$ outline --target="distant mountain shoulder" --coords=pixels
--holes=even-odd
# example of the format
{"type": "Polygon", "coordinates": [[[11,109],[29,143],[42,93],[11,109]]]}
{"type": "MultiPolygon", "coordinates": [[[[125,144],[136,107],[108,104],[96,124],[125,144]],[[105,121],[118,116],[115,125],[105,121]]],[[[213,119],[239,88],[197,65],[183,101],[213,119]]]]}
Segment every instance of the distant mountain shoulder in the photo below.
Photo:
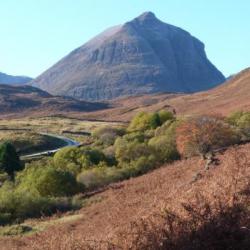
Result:
{"type": "Polygon", "coordinates": [[[210,90],[192,94],[171,94],[167,93],[155,94],[151,94],[135,96],[119,98],[115,100],[111,100],[109,103],[110,108],[106,110],[95,111],[88,114],[83,114],[81,118],[96,119],[104,118],[105,120],[130,121],[137,113],[142,111],[151,112],[158,111],[164,109],[175,110],[178,115],[207,114],[211,114],[227,115],[235,111],[250,111],[250,68],[248,68],[235,75],[229,80],[217,87],[210,90]]]}
{"type": "Polygon", "coordinates": [[[11,116],[15,117],[29,115],[44,115],[63,114],[69,112],[87,112],[107,108],[107,104],[79,101],[69,97],[63,97],[53,96],[46,92],[34,87],[30,86],[13,86],[2,84],[0,84],[0,116],[11,116]]]}
{"type": "Polygon", "coordinates": [[[29,83],[32,79],[32,78],[25,76],[14,76],[3,73],[0,72],[0,84],[4,84],[17,85],[23,85],[29,83]]]}
{"type": "Polygon", "coordinates": [[[187,93],[205,90],[212,88],[225,81],[225,77],[208,59],[205,52],[203,43],[184,30],[169,24],[164,23],[156,18],[152,12],[147,12],[134,19],[122,25],[116,26],[105,31],[65,57],[37,78],[32,81],[32,85],[57,95],[67,95],[75,98],[87,100],[107,100],[116,98],[122,96],[131,96],[141,94],[168,92],[183,92],[187,93]]]}

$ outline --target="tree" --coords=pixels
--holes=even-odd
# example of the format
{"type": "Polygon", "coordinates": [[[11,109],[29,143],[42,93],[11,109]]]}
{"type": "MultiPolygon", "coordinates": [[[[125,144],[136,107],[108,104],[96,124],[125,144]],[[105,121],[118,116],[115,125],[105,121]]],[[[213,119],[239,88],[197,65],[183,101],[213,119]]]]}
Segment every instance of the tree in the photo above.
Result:
{"type": "Polygon", "coordinates": [[[28,191],[34,194],[37,194],[44,197],[49,196],[58,197],[63,196],[67,196],[72,195],[79,191],[79,187],[75,177],[68,171],[60,170],[55,168],[51,166],[45,166],[39,167],[30,165],[32,166],[26,166],[25,170],[20,173],[17,177],[16,183],[18,183],[18,190],[23,191],[28,191]]]}
{"type": "Polygon", "coordinates": [[[191,118],[184,122],[177,128],[176,133],[176,137],[177,147],[180,154],[186,157],[199,154],[203,156],[212,151],[216,149],[230,145],[236,142],[238,138],[230,126],[224,122],[224,120],[218,117],[206,116],[200,116],[198,117],[191,118]]]}
{"type": "Polygon", "coordinates": [[[140,131],[144,131],[148,129],[149,129],[150,125],[149,124],[149,114],[145,112],[140,112],[132,119],[129,125],[128,130],[130,132],[140,131]]]}
{"type": "Polygon", "coordinates": [[[10,143],[8,142],[6,142],[0,145],[0,170],[6,172],[13,180],[14,176],[15,171],[19,171],[22,170],[22,166],[18,155],[14,146],[10,143]]]}
{"type": "Polygon", "coordinates": [[[176,143],[173,137],[169,137],[165,135],[166,136],[157,136],[150,139],[148,145],[152,147],[154,150],[154,152],[157,157],[158,161],[162,163],[166,162],[170,162],[176,160],[180,157],[176,147],[176,143]]]}
{"type": "MultiPolygon", "coordinates": [[[[130,132],[139,132],[139,131],[143,132],[150,129],[154,129],[161,125],[161,118],[159,114],[155,112],[156,113],[152,113],[140,112],[133,118],[129,125],[128,130],[130,132]]],[[[163,116],[162,119],[164,119],[163,116]]]]}
{"type": "Polygon", "coordinates": [[[59,169],[69,171],[73,174],[76,175],[81,172],[82,169],[87,169],[93,167],[101,162],[106,160],[105,155],[99,150],[92,148],[87,148],[89,147],[84,148],[72,147],[66,147],[60,150],[54,155],[53,160],[55,167],[59,169]]]}
{"type": "Polygon", "coordinates": [[[145,143],[141,143],[137,141],[127,141],[126,139],[122,138],[118,138],[115,143],[115,153],[116,159],[120,162],[118,163],[124,162],[128,163],[137,159],[142,156],[148,156],[152,154],[152,151],[149,146],[145,143]]]}
{"type": "Polygon", "coordinates": [[[120,127],[116,127],[104,126],[106,127],[101,127],[97,128],[93,131],[92,136],[96,139],[98,139],[100,143],[106,146],[109,146],[114,144],[115,140],[118,136],[122,136],[124,135],[126,130],[124,128],[120,127]]]}
{"type": "Polygon", "coordinates": [[[155,129],[161,125],[161,121],[160,117],[158,113],[153,113],[150,118],[149,125],[150,123],[150,128],[155,129]]]}
{"type": "Polygon", "coordinates": [[[160,118],[161,125],[165,123],[167,121],[173,121],[175,118],[173,113],[169,111],[164,110],[160,110],[158,113],[160,118]]]}

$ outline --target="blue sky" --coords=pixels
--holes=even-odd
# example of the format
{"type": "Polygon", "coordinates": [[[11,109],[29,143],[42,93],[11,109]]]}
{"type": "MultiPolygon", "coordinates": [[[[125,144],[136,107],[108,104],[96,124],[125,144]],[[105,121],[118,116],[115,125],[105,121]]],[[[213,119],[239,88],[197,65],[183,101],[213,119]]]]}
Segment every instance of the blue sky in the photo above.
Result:
{"type": "Polygon", "coordinates": [[[244,68],[250,66],[250,0],[244,0],[237,1],[233,0],[129,0],[7,0],[1,0],[0,5],[0,72],[18,75],[28,75],[34,77],[40,74],[74,49],[108,27],[126,22],[146,11],[153,11],[158,18],[165,22],[178,26],[188,31],[205,43],[208,57],[226,76],[239,71],[244,68]]]}

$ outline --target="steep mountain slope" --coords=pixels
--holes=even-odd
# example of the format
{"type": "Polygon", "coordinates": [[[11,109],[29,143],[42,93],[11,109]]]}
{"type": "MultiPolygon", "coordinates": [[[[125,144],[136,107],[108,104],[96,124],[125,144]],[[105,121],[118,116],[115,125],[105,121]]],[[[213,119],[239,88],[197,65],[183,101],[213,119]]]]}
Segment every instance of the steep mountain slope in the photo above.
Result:
{"type": "Polygon", "coordinates": [[[21,85],[29,83],[32,79],[32,78],[24,76],[14,76],[8,75],[4,73],[1,73],[0,71],[0,84],[4,84],[17,85],[21,85]]]}
{"type": "Polygon", "coordinates": [[[100,103],[95,103],[80,101],[67,97],[59,97],[53,96],[44,91],[31,86],[14,86],[4,85],[0,84],[0,116],[23,116],[27,114],[31,114],[40,115],[38,114],[51,115],[56,113],[75,112],[87,112],[103,108],[104,108],[108,105],[100,103]]]}
{"type": "Polygon", "coordinates": [[[244,70],[231,78],[223,84],[213,89],[195,94],[160,94],[142,95],[134,97],[126,97],[117,99],[109,102],[111,109],[93,112],[87,115],[82,114],[82,118],[86,117],[94,119],[98,119],[128,121],[137,113],[141,111],[155,111],[163,109],[175,110],[178,114],[188,114],[215,113],[219,113],[225,115],[229,114],[231,112],[239,110],[243,110],[250,111],[250,68],[244,70]]]}
{"type": "Polygon", "coordinates": [[[122,96],[128,96],[148,93],[169,92],[192,92],[204,90],[214,87],[224,81],[224,77],[207,58],[204,49],[204,44],[192,36],[187,32],[177,27],[162,22],[156,18],[152,12],[147,12],[125,24],[111,28],[91,40],[81,47],[72,52],[32,82],[32,84],[53,94],[67,95],[86,100],[99,100],[110,99],[122,96]]]}

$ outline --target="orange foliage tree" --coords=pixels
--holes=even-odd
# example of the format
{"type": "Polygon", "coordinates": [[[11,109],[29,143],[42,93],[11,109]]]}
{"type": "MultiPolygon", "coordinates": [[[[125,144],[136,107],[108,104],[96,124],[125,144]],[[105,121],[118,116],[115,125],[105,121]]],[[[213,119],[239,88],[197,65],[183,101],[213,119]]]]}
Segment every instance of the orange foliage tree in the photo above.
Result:
{"type": "Polygon", "coordinates": [[[233,144],[237,142],[237,137],[235,133],[232,129],[222,118],[214,116],[199,116],[188,119],[184,122],[177,128],[176,133],[176,141],[178,150],[181,155],[187,157],[194,155],[200,155],[204,156],[205,154],[221,147],[224,147],[233,144]]]}

